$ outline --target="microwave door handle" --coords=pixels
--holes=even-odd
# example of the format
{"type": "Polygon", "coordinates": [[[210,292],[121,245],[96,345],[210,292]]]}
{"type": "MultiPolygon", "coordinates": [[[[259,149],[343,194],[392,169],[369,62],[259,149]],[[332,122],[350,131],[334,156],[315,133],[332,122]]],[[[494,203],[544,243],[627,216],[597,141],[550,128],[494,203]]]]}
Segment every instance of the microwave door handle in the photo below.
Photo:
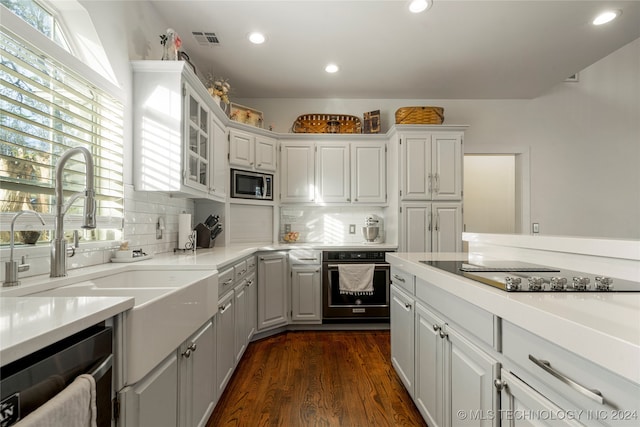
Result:
{"type": "Polygon", "coordinates": [[[268,181],[266,176],[262,176],[263,184],[262,198],[267,198],[267,187],[268,181]]]}

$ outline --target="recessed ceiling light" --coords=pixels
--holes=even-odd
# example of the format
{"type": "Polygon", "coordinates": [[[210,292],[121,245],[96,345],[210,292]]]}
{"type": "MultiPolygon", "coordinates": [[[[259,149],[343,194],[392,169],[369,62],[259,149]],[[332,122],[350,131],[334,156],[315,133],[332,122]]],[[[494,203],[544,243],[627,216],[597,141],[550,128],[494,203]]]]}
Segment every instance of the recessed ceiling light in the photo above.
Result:
{"type": "Polygon", "coordinates": [[[334,64],[329,64],[325,67],[325,71],[328,73],[336,73],[339,69],[338,65],[334,64]]]}
{"type": "Polygon", "coordinates": [[[257,44],[261,44],[265,42],[266,38],[262,33],[257,32],[253,32],[248,35],[248,37],[251,42],[252,43],[257,44]]]}
{"type": "Polygon", "coordinates": [[[429,8],[431,4],[431,0],[412,0],[409,5],[409,10],[413,13],[419,13],[424,11],[429,8]]]}
{"type": "Polygon", "coordinates": [[[592,21],[593,25],[602,25],[611,21],[618,17],[622,12],[619,10],[615,10],[611,11],[607,11],[600,14],[592,21]]]}

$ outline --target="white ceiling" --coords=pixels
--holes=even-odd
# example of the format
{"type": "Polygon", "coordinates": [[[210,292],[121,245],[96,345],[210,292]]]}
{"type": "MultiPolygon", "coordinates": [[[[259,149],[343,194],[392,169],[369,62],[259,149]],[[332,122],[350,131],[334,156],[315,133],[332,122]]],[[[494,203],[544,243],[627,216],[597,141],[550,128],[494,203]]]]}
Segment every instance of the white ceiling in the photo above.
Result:
{"type": "Polygon", "coordinates": [[[235,98],[321,98],[491,99],[533,98],[640,36],[640,1],[527,0],[475,1],[435,0],[430,10],[418,15],[409,13],[407,0],[349,1],[324,0],[272,1],[230,1],[152,0],[160,15],[180,34],[185,49],[201,76],[213,71],[215,75],[228,77],[235,98]],[[597,13],[608,8],[623,10],[622,16],[611,23],[596,28],[590,23],[597,13]],[[217,46],[199,46],[191,31],[215,32],[221,43],[217,46]],[[250,44],[247,39],[248,32],[259,30],[267,35],[267,42],[259,46],[250,44]],[[336,62],[342,68],[338,74],[330,75],[323,70],[328,62],[336,62]]]}

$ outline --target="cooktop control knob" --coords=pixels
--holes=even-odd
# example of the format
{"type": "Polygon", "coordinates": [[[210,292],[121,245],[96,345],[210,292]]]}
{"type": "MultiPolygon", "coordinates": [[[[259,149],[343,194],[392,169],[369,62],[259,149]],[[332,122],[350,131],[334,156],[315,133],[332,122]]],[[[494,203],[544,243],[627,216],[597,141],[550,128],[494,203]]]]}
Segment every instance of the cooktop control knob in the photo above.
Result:
{"type": "Polygon", "coordinates": [[[590,279],[587,277],[573,277],[573,289],[577,291],[585,291],[589,288],[588,284],[590,283],[590,279]]]}
{"type": "Polygon", "coordinates": [[[550,278],[550,289],[553,291],[560,291],[565,290],[567,281],[567,279],[563,277],[559,277],[555,276],[550,278]]]}
{"type": "Polygon", "coordinates": [[[609,277],[597,276],[595,278],[595,289],[599,291],[608,291],[612,290],[612,287],[613,279],[609,277]]]}
{"type": "Polygon", "coordinates": [[[517,277],[513,277],[507,276],[505,279],[506,290],[509,291],[516,291],[520,289],[521,279],[522,278],[517,277]]]}
{"type": "Polygon", "coordinates": [[[540,291],[544,290],[544,283],[542,278],[540,277],[533,276],[528,278],[528,282],[529,290],[532,291],[540,291]]]}

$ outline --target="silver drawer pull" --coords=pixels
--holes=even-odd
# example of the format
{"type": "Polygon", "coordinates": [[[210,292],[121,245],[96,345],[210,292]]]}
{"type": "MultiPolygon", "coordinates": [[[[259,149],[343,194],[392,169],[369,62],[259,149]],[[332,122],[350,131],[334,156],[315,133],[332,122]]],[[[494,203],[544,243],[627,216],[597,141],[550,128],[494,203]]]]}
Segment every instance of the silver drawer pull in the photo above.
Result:
{"type": "Polygon", "coordinates": [[[405,279],[401,277],[396,274],[394,274],[393,278],[399,281],[404,283],[405,281],[405,279]]]}
{"type": "Polygon", "coordinates": [[[538,359],[531,355],[529,355],[529,360],[530,360],[545,371],[585,396],[601,404],[606,403],[600,391],[594,389],[590,389],[572,380],[552,367],[548,361],[538,359]]]}
{"type": "Polygon", "coordinates": [[[304,261],[318,261],[318,259],[316,258],[297,258],[297,260],[304,261]]]}

